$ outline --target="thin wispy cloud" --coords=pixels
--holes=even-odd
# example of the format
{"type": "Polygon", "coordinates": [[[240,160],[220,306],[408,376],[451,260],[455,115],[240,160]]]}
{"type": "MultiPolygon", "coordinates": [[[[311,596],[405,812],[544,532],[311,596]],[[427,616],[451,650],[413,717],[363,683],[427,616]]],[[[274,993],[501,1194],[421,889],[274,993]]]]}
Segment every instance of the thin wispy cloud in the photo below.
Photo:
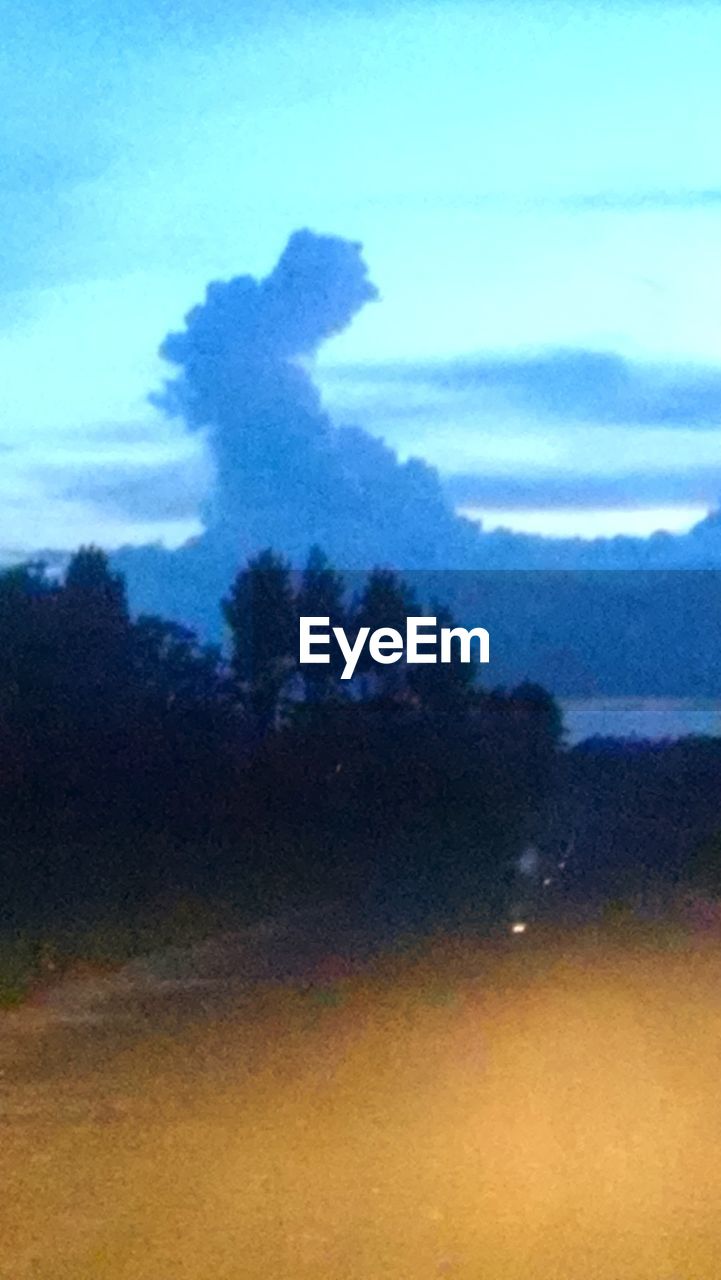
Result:
{"type": "Polygon", "coordinates": [[[57,467],[48,472],[37,471],[36,476],[51,497],[69,501],[91,504],[109,516],[153,522],[196,520],[202,504],[207,497],[211,486],[211,478],[207,467],[202,466],[197,458],[184,458],[152,464],[108,464],[90,469],[70,465],[57,467]]]}
{"type": "Polygon", "coordinates": [[[603,191],[568,195],[559,199],[558,206],[579,212],[618,211],[623,212],[665,210],[687,210],[713,208],[721,205],[721,187],[696,189],[653,189],[630,191],[603,191]]]}
{"type": "Polygon", "coordinates": [[[594,511],[599,509],[630,510],[663,506],[716,506],[721,498],[721,464],[711,468],[693,468],[683,472],[670,469],[653,472],[629,471],[619,475],[591,475],[580,478],[577,474],[541,471],[533,474],[502,475],[498,474],[458,473],[444,478],[444,490],[454,505],[462,509],[513,509],[594,511]]]}
{"type": "Polygon", "coordinates": [[[397,385],[460,394],[501,393],[509,408],[540,419],[555,419],[573,423],[646,427],[707,429],[721,424],[721,367],[701,366],[677,368],[633,361],[614,353],[572,348],[509,356],[482,355],[439,361],[432,360],[383,363],[342,367],[327,371],[329,382],[348,382],[358,388],[364,385],[376,393],[380,387],[397,385]]]}
{"type": "MultiPolygon", "coordinates": [[[[652,187],[639,189],[626,188],[546,193],[536,193],[465,188],[442,192],[429,188],[423,195],[424,208],[447,212],[479,211],[533,216],[538,214],[549,215],[571,213],[620,213],[705,210],[717,208],[721,203],[721,187],[693,188],[684,187],[662,188],[652,187]]],[[[418,207],[418,193],[395,192],[391,195],[369,197],[362,203],[368,207],[381,206],[401,209],[418,207]]]]}

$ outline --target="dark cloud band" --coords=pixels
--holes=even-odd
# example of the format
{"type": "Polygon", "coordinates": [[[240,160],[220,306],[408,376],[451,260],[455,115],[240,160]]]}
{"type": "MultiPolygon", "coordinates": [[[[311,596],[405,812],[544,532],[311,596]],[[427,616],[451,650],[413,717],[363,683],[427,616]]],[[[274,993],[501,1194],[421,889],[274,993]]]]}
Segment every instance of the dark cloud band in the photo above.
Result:
{"type": "Polygon", "coordinates": [[[444,478],[444,490],[455,506],[469,508],[556,510],[627,510],[664,506],[716,506],[721,492],[721,464],[715,467],[684,470],[661,470],[650,473],[634,471],[616,475],[580,475],[543,472],[530,475],[486,476],[475,473],[457,473],[444,478]]]}
{"type": "Polygon", "coordinates": [[[376,393],[382,386],[399,385],[480,397],[491,391],[512,409],[541,420],[551,419],[573,423],[664,428],[707,429],[721,425],[721,368],[713,366],[669,368],[627,360],[619,354],[578,349],[544,351],[517,357],[482,355],[460,359],[386,363],[330,369],[326,375],[330,381],[351,382],[358,391],[365,386],[376,393]]]}

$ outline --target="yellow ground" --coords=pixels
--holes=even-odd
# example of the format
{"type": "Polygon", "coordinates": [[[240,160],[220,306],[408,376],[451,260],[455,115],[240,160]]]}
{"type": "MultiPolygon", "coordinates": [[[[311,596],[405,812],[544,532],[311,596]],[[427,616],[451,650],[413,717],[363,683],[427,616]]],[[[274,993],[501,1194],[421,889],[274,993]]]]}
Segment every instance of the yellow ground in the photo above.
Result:
{"type": "Polygon", "coordinates": [[[721,946],[693,943],[669,931],[652,936],[525,937],[486,947],[470,941],[441,941],[420,955],[391,958],[341,988],[338,1004],[281,988],[259,991],[226,1016],[176,1023],[154,1014],[155,1026],[65,1031],[7,1042],[0,1086],[0,1277],[4,1280],[418,1280],[715,1280],[721,1275],[721,946]]]}

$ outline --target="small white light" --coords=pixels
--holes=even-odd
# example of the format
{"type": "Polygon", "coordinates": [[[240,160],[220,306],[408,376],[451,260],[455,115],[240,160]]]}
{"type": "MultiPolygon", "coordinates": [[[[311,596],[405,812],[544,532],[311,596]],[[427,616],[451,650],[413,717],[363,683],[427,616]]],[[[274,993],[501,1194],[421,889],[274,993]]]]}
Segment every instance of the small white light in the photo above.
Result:
{"type": "Polygon", "coordinates": [[[545,877],[543,880],[543,886],[546,887],[550,886],[552,882],[552,878],[550,877],[545,877]]]}
{"type": "Polygon", "coordinates": [[[526,923],[522,922],[514,922],[511,927],[511,932],[515,934],[521,934],[525,932],[527,928],[526,923]]]}

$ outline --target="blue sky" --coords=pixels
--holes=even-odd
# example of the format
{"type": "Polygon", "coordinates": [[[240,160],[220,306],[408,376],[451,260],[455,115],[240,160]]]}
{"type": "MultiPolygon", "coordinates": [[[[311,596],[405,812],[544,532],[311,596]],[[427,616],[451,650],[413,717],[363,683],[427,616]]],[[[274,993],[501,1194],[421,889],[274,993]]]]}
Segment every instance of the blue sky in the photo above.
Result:
{"type": "Polygon", "coordinates": [[[418,453],[440,468],[458,505],[496,523],[542,532],[638,532],[690,526],[721,496],[721,442],[713,401],[721,381],[721,76],[721,10],[716,5],[643,3],[451,4],[249,4],[241,12],[212,0],[35,3],[4,16],[0,65],[10,108],[0,124],[3,223],[0,322],[1,419],[0,546],[10,548],[163,538],[173,545],[198,529],[198,505],[213,479],[201,442],[151,408],[145,397],[164,377],[156,348],[213,279],[271,270],[291,231],[303,226],[360,240],[381,298],[321,352],[316,375],[333,415],[383,435],[404,457],[418,453]],[[599,371],[588,356],[608,356],[599,371]]]}

